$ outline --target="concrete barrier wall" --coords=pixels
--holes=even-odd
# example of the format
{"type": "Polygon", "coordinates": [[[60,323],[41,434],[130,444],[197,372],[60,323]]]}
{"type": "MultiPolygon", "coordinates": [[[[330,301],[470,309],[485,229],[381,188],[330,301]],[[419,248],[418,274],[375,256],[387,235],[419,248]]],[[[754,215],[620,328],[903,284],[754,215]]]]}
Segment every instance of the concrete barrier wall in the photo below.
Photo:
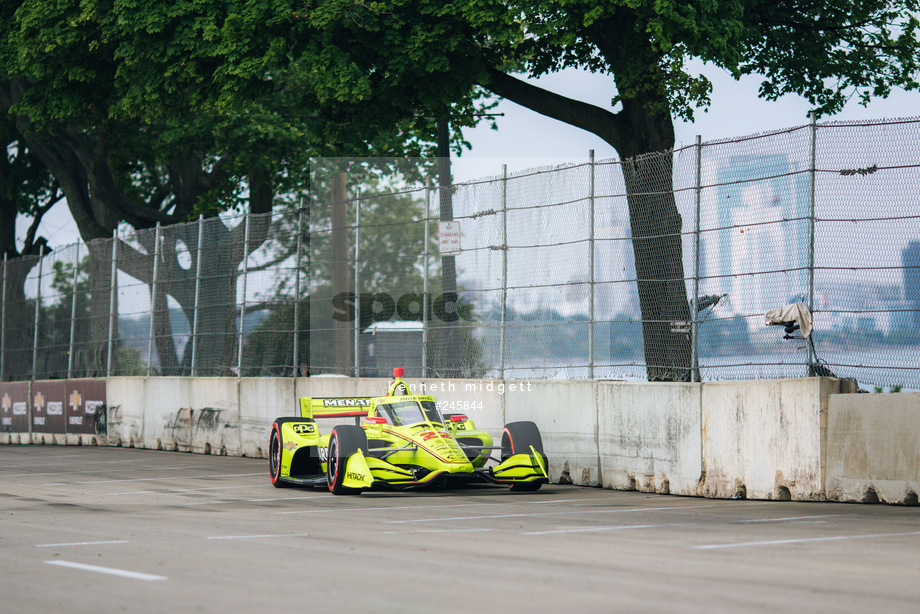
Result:
{"type": "MultiPolygon", "coordinates": [[[[826,378],[695,384],[587,381],[406,380],[413,392],[434,395],[445,413],[465,413],[499,442],[504,423],[529,419],[540,427],[554,482],[695,496],[807,500],[825,499],[916,502],[920,461],[920,398],[916,395],[837,395],[854,389],[849,381],[826,378]]],[[[337,377],[297,378],[143,378],[121,377],[108,379],[108,445],[260,457],[266,455],[269,427],[276,417],[297,415],[299,396],[330,397],[376,396],[384,393],[387,380],[337,377]]],[[[31,442],[29,434],[2,433],[1,443],[31,442]]],[[[339,420],[321,420],[324,432],[339,420]]]]}
{"type": "Polygon", "coordinates": [[[714,383],[702,385],[702,453],[705,476],[702,495],[711,497],[730,498],[817,500],[823,498],[824,486],[822,455],[822,435],[826,422],[828,394],[839,392],[839,380],[812,378],[714,383]]]}
{"type": "Polygon", "coordinates": [[[651,385],[644,383],[600,382],[597,388],[598,438],[604,486],[608,488],[688,495],[697,495],[702,474],[700,416],[701,384],[666,383],[651,385]]]}
{"type": "Polygon", "coordinates": [[[852,502],[882,502],[917,505],[920,491],[920,393],[834,395],[830,396],[827,436],[827,499],[852,502]]]}
{"type": "Polygon", "coordinates": [[[528,381],[524,382],[507,382],[503,398],[505,403],[505,422],[532,421],[538,426],[550,464],[550,479],[555,482],[563,482],[594,486],[602,485],[601,466],[598,448],[598,412],[595,383],[588,381],[528,381]]]}
{"type": "Polygon", "coordinates": [[[119,377],[108,379],[108,441],[110,445],[216,454],[242,455],[240,407],[240,381],[233,378],[119,377]]]}
{"type": "Polygon", "coordinates": [[[252,457],[267,457],[268,432],[273,420],[278,417],[294,415],[298,412],[295,390],[295,380],[278,378],[244,378],[239,381],[239,419],[240,455],[252,457]]]}

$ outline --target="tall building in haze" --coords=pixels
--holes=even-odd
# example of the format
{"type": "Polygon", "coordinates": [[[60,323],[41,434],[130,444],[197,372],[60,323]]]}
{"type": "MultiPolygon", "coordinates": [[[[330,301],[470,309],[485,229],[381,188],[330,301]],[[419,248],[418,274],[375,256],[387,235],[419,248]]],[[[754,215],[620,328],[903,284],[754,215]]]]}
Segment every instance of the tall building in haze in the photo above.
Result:
{"type": "Polygon", "coordinates": [[[737,314],[756,315],[781,306],[802,295],[807,290],[809,176],[784,154],[754,156],[733,156],[724,164],[715,169],[715,190],[709,196],[701,214],[701,272],[703,293],[728,294],[730,308],[737,314]]]}
{"type": "Polygon", "coordinates": [[[904,292],[905,301],[909,304],[912,310],[912,324],[915,329],[920,329],[920,241],[911,241],[908,245],[902,252],[902,257],[904,292]]]}

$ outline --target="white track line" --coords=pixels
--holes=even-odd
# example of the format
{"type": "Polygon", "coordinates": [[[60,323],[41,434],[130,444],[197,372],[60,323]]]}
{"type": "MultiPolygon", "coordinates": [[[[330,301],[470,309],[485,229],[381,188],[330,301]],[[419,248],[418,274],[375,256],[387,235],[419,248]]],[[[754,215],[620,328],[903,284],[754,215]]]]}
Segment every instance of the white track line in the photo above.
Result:
{"type": "MultiPolygon", "coordinates": [[[[415,510],[437,508],[469,507],[473,506],[480,507],[484,504],[475,503],[465,504],[439,505],[423,506],[416,505],[410,506],[376,507],[346,508],[333,508],[314,510],[300,510],[280,512],[276,512],[276,514],[302,514],[325,513],[332,513],[358,511],[363,511],[376,513],[385,512],[393,510],[400,510],[411,509],[415,510]]],[[[328,495],[317,495],[316,498],[321,497],[327,499],[328,495]]]]}
{"type": "MultiPolygon", "coordinates": [[[[118,472],[125,473],[125,468],[118,469],[106,469],[94,470],[90,469],[78,471],[64,471],[42,472],[37,473],[33,472],[27,473],[0,475],[0,479],[16,477],[34,477],[52,475],[60,476],[65,475],[97,474],[118,472]]],[[[172,471],[186,469],[197,469],[207,467],[207,465],[190,465],[186,466],[141,467],[133,467],[128,470],[135,471],[172,471]]],[[[49,484],[53,486],[59,484],[49,484]]]]}
{"type": "Polygon", "coordinates": [[[79,542],[69,543],[65,543],[45,544],[35,545],[39,548],[50,547],[60,547],[79,546],[92,545],[115,544],[129,543],[129,540],[114,540],[110,541],[79,542]]]}
{"type": "Polygon", "coordinates": [[[226,536],[210,536],[206,539],[213,540],[249,539],[291,537],[308,536],[308,533],[299,533],[297,534],[266,534],[248,535],[226,536]]]}
{"type": "MultiPolygon", "coordinates": [[[[24,473],[18,474],[0,475],[0,478],[29,477],[49,476],[50,475],[56,476],[69,475],[94,474],[109,473],[123,473],[126,471],[123,467],[119,469],[93,470],[73,471],[59,471],[34,473],[24,473]]],[[[130,468],[130,470],[137,470],[137,468],[130,468]]]]}
{"type": "Polygon", "coordinates": [[[104,493],[108,495],[127,495],[150,494],[163,494],[185,492],[192,491],[196,492],[214,490],[262,488],[264,484],[259,484],[257,485],[231,486],[209,487],[194,488],[174,489],[146,490],[138,491],[132,491],[109,493],[104,493]]]}
{"type": "Polygon", "coordinates": [[[180,504],[180,506],[196,506],[222,504],[258,502],[283,501],[293,500],[314,499],[322,497],[322,495],[309,495],[311,496],[291,497],[279,497],[271,498],[249,499],[222,500],[195,502],[180,504]]]}
{"type": "Polygon", "coordinates": [[[529,513],[472,516],[462,517],[440,518],[413,519],[407,520],[385,521],[386,524],[401,524],[423,522],[436,522],[470,520],[527,517],[532,517],[566,515],[601,514],[614,513],[627,513],[661,511],[680,510],[718,507],[714,505],[698,505],[696,506],[674,506],[654,508],[639,508],[604,510],[591,510],[567,512],[529,513]]]}
{"type": "Polygon", "coordinates": [[[395,531],[384,531],[383,534],[419,534],[442,533],[461,533],[484,532],[490,532],[493,530],[487,528],[483,529],[437,529],[417,530],[395,531]]]}
{"type": "Polygon", "coordinates": [[[167,580],[167,577],[155,575],[99,566],[83,564],[60,560],[54,560],[50,561],[43,561],[48,564],[100,573],[147,581],[167,580]]]}
{"type": "MultiPolygon", "coordinates": [[[[465,507],[482,507],[490,505],[502,505],[502,503],[469,503],[465,504],[425,505],[398,506],[376,507],[344,508],[331,508],[312,510],[299,510],[279,512],[274,512],[277,514],[308,514],[321,513],[354,512],[367,511],[376,513],[394,510],[404,510],[409,509],[413,510],[450,508],[465,507]]],[[[316,495],[315,498],[321,498],[328,499],[328,495],[316,495]]]]}
{"type": "MultiPolygon", "coordinates": [[[[521,533],[525,535],[538,535],[603,531],[610,531],[634,529],[659,528],[668,528],[684,526],[699,525],[699,522],[688,522],[684,523],[651,524],[645,525],[623,525],[592,527],[581,527],[529,532],[521,533]]],[[[771,519],[756,519],[732,522],[728,524],[766,523],[781,522],[792,522],[798,524],[798,520],[809,520],[813,518],[818,518],[842,516],[849,516],[852,514],[829,514],[827,515],[790,517],[771,519]]]]}
{"type": "Polygon", "coordinates": [[[140,471],[157,471],[174,470],[195,469],[199,469],[208,467],[210,465],[198,464],[196,465],[183,465],[173,466],[169,465],[165,466],[158,466],[138,467],[137,470],[140,471]]]}
{"type": "Polygon", "coordinates": [[[207,475],[191,476],[173,476],[150,478],[131,478],[116,480],[93,481],[83,482],[49,483],[44,486],[64,486],[94,484],[132,482],[152,481],[163,480],[182,480],[197,479],[220,478],[232,477],[255,476],[263,476],[264,472],[256,473],[232,474],[207,475]]]}
{"type": "MultiPolygon", "coordinates": [[[[516,501],[512,502],[502,501],[494,501],[460,504],[430,505],[397,506],[389,507],[334,508],[315,510],[299,510],[275,512],[275,514],[285,515],[292,514],[307,514],[356,511],[368,511],[375,512],[407,509],[420,510],[463,507],[479,507],[505,505],[527,505],[560,503],[582,501],[610,501],[610,499],[568,499],[566,500],[534,501],[516,501]]],[[[592,510],[588,512],[576,512],[579,513],[602,512],[602,510],[592,510]]],[[[319,495],[326,499],[329,495],[319,495]]],[[[711,507],[709,506],[691,506],[695,507],[711,507]]]]}
{"type": "Polygon", "coordinates": [[[623,525],[599,527],[588,527],[564,529],[529,532],[521,533],[524,535],[537,535],[560,534],[565,534],[585,532],[610,531],[638,529],[674,527],[693,525],[698,525],[701,523],[690,522],[688,523],[676,523],[660,524],[638,525],[623,525]]]}
{"type": "Polygon", "coordinates": [[[826,514],[824,515],[803,516],[769,519],[757,519],[733,521],[731,524],[763,523],[795,521],[800,520],[810,520],[818,518],[838,517],[845,516],[852,516],[855,514],[826,514]]]}
{"type": "Polygon", "coordinates": [[[839,541],[903,536],[911,536],[920,535],[920,531],[912,532],[890,533],[846,536],[840,536],[809,538],[790,539],[726,544],[719,544],[699,546],[693,546],[692,549],[721,549],[764,546],[829,541],[839,541]]]}
{"type": "MultiPolygon", "coordinates": [[[[147,462],[147,459],[133,459],[131,460],[118,460],[96,461],[69,461],[68,464],[83,465],[108,464],[117,464],[122,465],[128,463],[136,463],[147,462]]],[[[33,462],[24,462],[13,465],[0,465],[0,470],[27,467],[60,466],[61,462],[43,462],[39,463],[33,462]]],[[[79,454],[71,456],[65,456],[59,458],[80,458],[79,454]]]]}

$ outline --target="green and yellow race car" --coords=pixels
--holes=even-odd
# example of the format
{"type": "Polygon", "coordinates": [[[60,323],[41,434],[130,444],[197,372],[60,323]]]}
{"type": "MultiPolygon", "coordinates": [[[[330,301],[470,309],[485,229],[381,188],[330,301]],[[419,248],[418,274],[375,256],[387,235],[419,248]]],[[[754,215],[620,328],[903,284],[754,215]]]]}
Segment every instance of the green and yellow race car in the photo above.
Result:
{"type": "Polygon", "coordinates": [[[370,489],[406,489],[430,486],[449,486],[473,482],[486,482],[508,486],[514,491],[535,491],[548,481],[548,464],[539,430],[532,421],[511,422],[504,427],[500,446],[493,446],[492,435],[478,430],[468,416],[455,414],[441,415],[432,396],[401,394],[409,389],[397,378],[388,396],[365,398],[300,398],[300,417],[276,418],[271,429],[269,451],[270,480],[276,488],[290,485],[327,486],[333,494],[357,494],[370,489]],[[356,424],[334,426],[328,434],[321,434],[315,419],[354,417],[356,424]]]}

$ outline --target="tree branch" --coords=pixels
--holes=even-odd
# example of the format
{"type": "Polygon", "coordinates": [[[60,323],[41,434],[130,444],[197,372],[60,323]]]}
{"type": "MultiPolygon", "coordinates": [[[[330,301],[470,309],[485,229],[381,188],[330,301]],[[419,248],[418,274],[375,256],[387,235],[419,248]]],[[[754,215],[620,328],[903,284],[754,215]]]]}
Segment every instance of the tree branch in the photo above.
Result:
{"type": "MultiPolygon", "coordinates": [[[[24,241],[24,246],[23,253],[31,252],[34,245],[37,245],[36,236],[37,231],[43,217],[58,201],[62,196],[59,192],[58,186],[55,186],[52,194],[46,203],[38,208],[34,215],[33,220],[28,229],[24,241]]],[[[40,236],[39,240],[43,240],[40,236]]]]}
{"type": "Polygon", "coordinates": [[[487,69],[489,81],[480,84],[493,93],[543,115],[585,130],[599,137],[618,150],[621,143],[623,126],[620,115],[594,105],[566,97],[533,85],[491,67],[487,69]]]}

